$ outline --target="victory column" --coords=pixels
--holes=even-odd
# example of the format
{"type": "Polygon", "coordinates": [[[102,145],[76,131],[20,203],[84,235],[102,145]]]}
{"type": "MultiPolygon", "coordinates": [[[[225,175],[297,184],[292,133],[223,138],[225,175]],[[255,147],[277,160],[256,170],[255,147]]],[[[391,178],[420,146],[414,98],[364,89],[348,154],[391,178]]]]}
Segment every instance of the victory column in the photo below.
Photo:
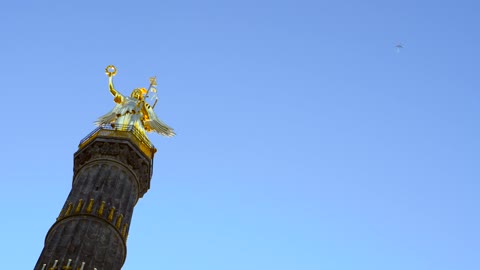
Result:
{"type": "Polygon", "coordinates": [[[78,151],[74,155],[74,173],[71,191],[57,219],[48,232],[45,240],[45,244],[34,270],[120,270],[126,258],[126,242],[134,207],[139,199],[149,190],[153,167],[153,159],[156,149],[148,139],[146,132],[154,132],[170,137],[175,135],[174,131],[157,117],[153,109],[157,103],[155,77],[151,78],[149,88],[135,88],[129,96],[124,96],[114,88],[113,79],[117,71],[112,65],[105,69],[109,79],[109,90],[114,97],[115,107],[95,122],[98,127],[80,142],[78,151]],[[151,106],[146,99],[153,101],[151,106]]]}

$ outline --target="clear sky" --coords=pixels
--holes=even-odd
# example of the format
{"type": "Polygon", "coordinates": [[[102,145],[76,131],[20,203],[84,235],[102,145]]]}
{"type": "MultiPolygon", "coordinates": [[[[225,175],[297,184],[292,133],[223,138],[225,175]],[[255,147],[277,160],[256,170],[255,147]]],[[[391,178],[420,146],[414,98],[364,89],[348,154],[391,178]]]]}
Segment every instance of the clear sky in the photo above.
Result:
{"type": "Polygon", "coordinates": [[[156,114],[179,134],[173,138],[149,135],[157,150],[151,189],[135,207],[128,243],[128,255],[123,270],[152,269],[191,270],[290,270],[305,269],[354,270],[480,269],[480,197],[480,150],[479,1],[299,1],[204,1],[3,1],[0,5],[0,85],[3,101],[0,112],[5,120],[0,137],[2,144],[0,159],[0,201],[2,210],[0,256],[0,269],[32,269],[40,254],[47,231],[54,222],[70,190],[73,173],[73,156],[80,140],[95,128],[93,122],[114,106],[104,69],[109,63],[118,66],[115,87],[126,95],[135,87],[148,87],[148,77],[157,75],[159,98],[156,114]],[[395,46],[400,43],[405,47],[397,53],[395,46]]]}

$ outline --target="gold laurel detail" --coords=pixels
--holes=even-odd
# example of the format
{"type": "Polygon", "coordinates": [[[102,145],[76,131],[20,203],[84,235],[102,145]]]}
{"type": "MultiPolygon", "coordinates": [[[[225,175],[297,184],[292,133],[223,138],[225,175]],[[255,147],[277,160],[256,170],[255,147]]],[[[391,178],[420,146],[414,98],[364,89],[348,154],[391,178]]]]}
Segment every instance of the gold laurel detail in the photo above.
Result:
{"type": "Polygon", "coordinates": [[[94,199],[93,198],[91,199],[90,200],[86,210],[87,213],[91,213],[92,211],[93,206],[94,202],[94,199]]]}
{"type": "Polygon", "coordinates": [[[75,213],[79,213],[81,210],[83,206],[83,199],[79,199],[77,206],[75,210],[75,213]]]}
{"type": "Polygon", "coordinates": [[[105,204],[105,201],[102,201],[100,207],[97,212],[98,216],[103,216],[105,204]]]}
{"type": "Polygon", "coordinates": [[[123,218],[123,214],[120,214],[117,219],[116,224],[117,229],[120,229],[121,223],[123,218]]]}
{"type": "Polygon", "coordinates": [[[64,216],[67,216],[71,214],[71,212],[73,205],[74,204],[70,203],[69,202],[68,207],[66,211],[64,216]]]}
{"type": "Polygon", "coordinates": [[[110,211],[107,218],[109,222],[110,220],[110,223],[113,219],[114,214],[115,210],[115,207],[112,207],[110,210],[110,211]]]}
{"type": "Polygon", "coordinates": [[[115,66],[114,65],[110,65],[106,67],[105,71],[109,78],[110,77],[115,76],[117,72],[117,70],[115,66]]]}

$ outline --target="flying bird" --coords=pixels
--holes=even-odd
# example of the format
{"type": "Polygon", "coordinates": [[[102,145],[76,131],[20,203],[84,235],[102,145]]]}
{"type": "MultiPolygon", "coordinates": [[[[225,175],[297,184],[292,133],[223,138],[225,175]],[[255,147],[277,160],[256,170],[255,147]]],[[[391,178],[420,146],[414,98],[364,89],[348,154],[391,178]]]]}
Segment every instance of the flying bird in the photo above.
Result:
{"type": "Polygon", "coordinates": [[[402,44],[400,43],[395,46],[397,54],[398,53],[399,53],[401,49],[403,49],[404,48],[402,44]]]}

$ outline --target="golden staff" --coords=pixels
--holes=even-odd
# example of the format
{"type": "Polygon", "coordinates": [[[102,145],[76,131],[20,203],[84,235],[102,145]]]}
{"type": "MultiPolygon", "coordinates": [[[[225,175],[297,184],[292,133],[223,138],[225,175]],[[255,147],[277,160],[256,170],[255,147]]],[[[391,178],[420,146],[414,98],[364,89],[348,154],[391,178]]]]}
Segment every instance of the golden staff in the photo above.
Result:
{"type": "MultiPolygon", "coordinates": [[[[151,91],[156,93],[156,87],[153,86],[157,86],[156,77],[156,76],[149,78],[150,82],[150,84],[146,95],[148,98],[148,94],[150,93],[152,88],[155,89],[155,91],[151,91]]],[[[152,107],[153,109],[157,103],[158,99],[158,96],[155,96],[155,101],[152,107]]]]}

